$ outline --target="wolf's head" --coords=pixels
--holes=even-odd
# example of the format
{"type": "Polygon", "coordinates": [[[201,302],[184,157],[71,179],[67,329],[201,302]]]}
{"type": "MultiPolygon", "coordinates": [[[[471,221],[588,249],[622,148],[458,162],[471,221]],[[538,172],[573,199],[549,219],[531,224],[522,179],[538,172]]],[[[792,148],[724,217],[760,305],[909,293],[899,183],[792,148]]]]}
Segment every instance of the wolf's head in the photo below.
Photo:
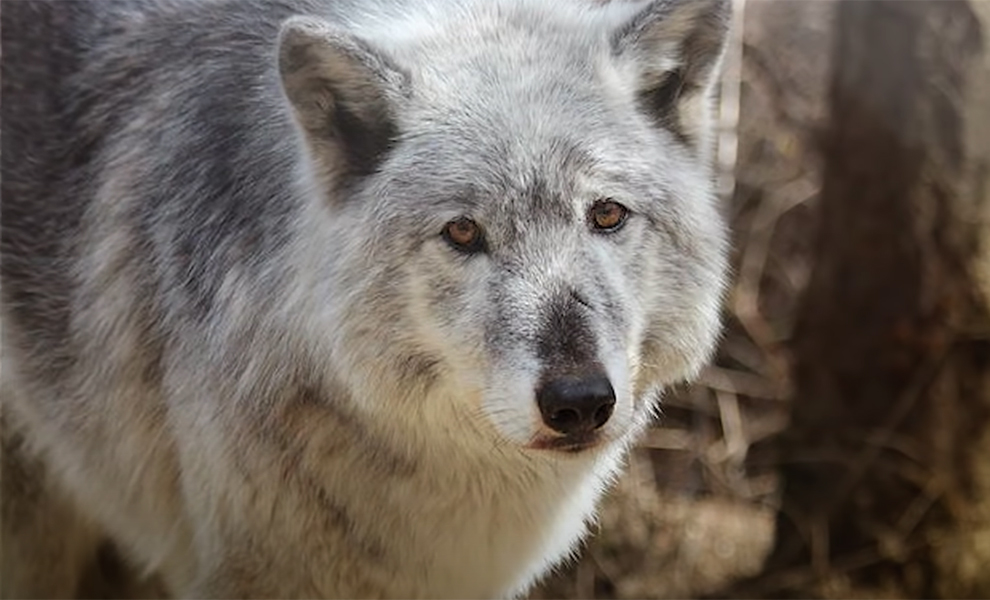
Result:
{"type": "Polygon", "coordinates": [[[319,293],[336,331],[328,332],[335,363],[364,410],[402,414],[403,425],[423,436],[488,437],[535,449],[580,450],[621,438],[646,421],[661,386],[692,376],[710,353],[719,327],[719,302],[725,279],[725,232],[713,198],[710,158],[709,95],[722,52],[728,19],[727,0],[667,0],[603,3],[578,0],[463,0],[432,3],[421,0],[397,14],[379,15],[371,8],[343,26],[305,17],[284,24],[278,48],[282,81],[321,192],[311,223],[326,245],[307,249],[318,255],[319,293]]]}

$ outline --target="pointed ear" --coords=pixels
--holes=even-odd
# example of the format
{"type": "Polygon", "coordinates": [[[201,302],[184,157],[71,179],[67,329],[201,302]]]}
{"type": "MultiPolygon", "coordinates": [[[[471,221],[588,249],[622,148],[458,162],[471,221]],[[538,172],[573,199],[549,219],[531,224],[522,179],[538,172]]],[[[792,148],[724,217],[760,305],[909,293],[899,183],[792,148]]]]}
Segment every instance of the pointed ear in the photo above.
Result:
{"type": "Polygon", "coordinates": [[[658,124],[692,145],[706,145],[712,104],[710,94],[716,80],[727,37],[731,13],[730,0],[654,0],[616,30],[611,40],[613,52],[620,60],[631,61],[637,77],[637,92],[642,108],[658,124]]]}
{"type": "Polygon", "coordinates": [[[391,146],[396,134],[395,107],[406,86],[407,78],[384,54],[367,43],[320,20],[303,17],[292,17],[282,25],[278,45],[278,61],[282,87],[317,159],[327,175],[340,174],[342,168],[349,174],[363,175],[372,173],[391,146]]]}

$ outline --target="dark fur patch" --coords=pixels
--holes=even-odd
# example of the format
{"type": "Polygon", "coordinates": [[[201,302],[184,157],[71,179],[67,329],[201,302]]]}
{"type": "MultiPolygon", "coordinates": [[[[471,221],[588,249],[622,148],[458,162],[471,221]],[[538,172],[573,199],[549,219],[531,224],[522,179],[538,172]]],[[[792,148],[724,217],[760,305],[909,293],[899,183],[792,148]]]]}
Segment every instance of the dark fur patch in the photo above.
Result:
{"type": "Polygon", "coordinates": [[[527,208],[527,212],[539,215],[541,219],[552,218],[565,223],[573,219],[570,202],[564,199],[562,192],[552,189],[542,174],[534,173],[528,186],[523,195],[527,208]]]}
{"type": "Polygon", "coordinates": [[[424,353],[406,355],[398,365],[401,379],[409,385],[418,386],[425,392],[439,379],[442,362],[439,357],[424,353]]]}
{"type": "Polygon", "coordinates": [[[592,305],[579,291],[572,289],[569,292],[569,297],[576,302],[584,307],[589,310],[594,310],[592,305]]]}
{"type": "Polygon", "coordinates": [[[262,433],[266,439],[273,443],[285,457],[296,458],[292,461],[297,463],[309,438],[299,436],[296,429],[306,423],[323,422],[323,427],[336,435],[317,450],[321,453],[351,452],[356,448],[362,449],[357,455],[369,470],[378,472],[386,478],[411,477],[419,467],[413,459],[398,452],[375,432],[368,429],[365,424],[349,407],[350,400],[342,389],[333,390],[332,394],[310,385],[299,385],[288,392],[274,404],[264,416],[262,433]]]}
{"type": "Polygon", "coordinates": [[[314,493],[318,501],[323,509],[321,513],[325,521],[331,529],[339,533],[345,538],[349,548],[353,549],[364,558],[379,564],[389,557],[384,544],[359,531],[346,506],[334,500],[318,481],[308,480],[308,486],[314,493]]]}
{"type": "Polygon", "coordinates": [[[595,339],[590,329],[586,315],[586,309],[569,293],[554,298],[545,306],[542,325],[537,338],[537,354],[542,363],[547,365],[549,372],[564,371],[589,365],[595,361],[597,352],[595,339]]]}
{"type": "Polygon", "coordinates": [[[638,99],[643,111],[660,127],[670,132],[679,142],[690,145],[693,141],[684,129],[678,110],[678,103],[682,95],[695,92],[695,87],[685,81],[683,74],[680,70],[665,73],[655,85],[646,87],[640,90],[638,99]]]}
{"type": "Polygon", "coordinates": [[[328,115],[332,136],[340,141],[346,149],[344,155],[352,175],[363,176],[372,174],[393,146],[399,134],[390,115],[383,108],[371,105],[363,108],[363,115],[349,107],[346,103],[338,102],[328,115]]]}
{"type": "Polygon", "coordinates": [[[86,44],[86,34],[96,27],[92,6],[79,3],[60,5],[27,2],[5,4],[2,13],[0,96],[0,182],[2,186],[0,208],[0,264],[4,305],[12,319],[6,323],[20,346],[38,360],[22,367],[36,372],[39,379],[55,382],[72,366],[69,302],[77,287],[71,269],[72,241],[84,214],[92,183],[77,170],[94,158],[103,142],[102,135],[95,136],[81,126],[92,99],[74,93],[69,84],[73,74],[83,69],[79,54],[86,44]]]}

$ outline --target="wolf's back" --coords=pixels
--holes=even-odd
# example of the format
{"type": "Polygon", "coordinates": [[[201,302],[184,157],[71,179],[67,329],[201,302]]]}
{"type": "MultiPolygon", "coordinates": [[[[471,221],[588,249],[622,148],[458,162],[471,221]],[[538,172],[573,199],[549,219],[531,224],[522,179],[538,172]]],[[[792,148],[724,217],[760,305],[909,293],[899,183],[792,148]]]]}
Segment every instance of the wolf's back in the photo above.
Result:
{"type": "Polygon", "coordinates": [[[170,296],[154,303],[168,312],[155,318],[203,318],[213,303],[214,283],[233,267],[234,257],[261,256],[286,237],[280,226],[292,208],[288,190],[296,155],[278,144],[293,139],[288,112],[282,109],[272,51],[281,20],[305,8],[296,2],[190,4],[179,10],[159,2],[27,2],[4,5],[2,61],[2,285],[9,325],[24,334],[21,341],[46,356],[44,370],[52,377],[51,351],[71,348],[70,313],[88,292],[78,287],[86,275],[84,261],[100,225],[127,234],[131,261],[144,263],[135,293],[170,296]],[[257,82],[247,90],[244,81],[257,82]]]}
{"type": "Polygon", "coordinates": [[[292,183],[291,118],[281,105],[273,51],[280,21],[302,9],[287,2],[178,3],[133,1],[29,1],[3,4],[0,115],[0,194],[0,285],[3,340],[2,393],[4,548],[18,548],[4,553],[0,597],[30,594],[52,597],[75,594],[75,572],[63,578],[43,565],[71,570],[100,544],[74,506],[79,505],[122,534],[145,535],[128,518],[116,519],[137,505],[147,524],[161,518],[160,538],[176,524],[175,456],[166,438],[163,382],[173,357],[165,348],[205,348],[187,335],[224,312],[213,309],[213,297],[226,272],[258,270],[288,236],[286,221],[293,208],[292,183]],[[74,508],[52,512],[69,490],[74,508]],[[30,473],[29,486],[10,474],[30,473]]]}
{"type": "Polygon", "coordinates": [[[83,57],[99,22],[90,3],[13,2],[5,4],[2,11],[2,62],[0,106],[0,182],[2,197],[0,208],[0,265],[5,307],[9,317],[33,330],[32,338],[38,347],[61,348],[68,317],[67,299],[71,292],[68,255],[88,197],[75,185],[75,193],[67,193],[63,185],[73,177],[91,149],[71,143],[79,134],[79,104],[69,82],[72,74],[81,70],[83,57]]]}

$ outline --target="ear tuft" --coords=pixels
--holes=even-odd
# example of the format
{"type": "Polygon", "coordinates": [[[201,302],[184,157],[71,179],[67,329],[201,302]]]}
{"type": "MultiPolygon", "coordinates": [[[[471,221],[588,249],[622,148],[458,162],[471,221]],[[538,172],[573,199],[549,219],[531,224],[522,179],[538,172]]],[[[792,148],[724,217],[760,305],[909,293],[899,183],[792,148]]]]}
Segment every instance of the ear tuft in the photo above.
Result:
{"type": "Polygon", "coordinates": [[[621,59],[633,62],[638,78],[638,96],[643,108],[659,126],[666,128],[686,142],[703,145],[711,106],[709,96],[716,79],[728,32],[731,14],[730,0],[654,0],[614,32],[611,40],[613,53],[621,59]]]}
{"type": "Polygon", "coordinates": [[[318,159],[324,160],[328,171],[338,172],[341,159],[350,167],[349,171],[356,174],[372,173],[391,146],[396,134],[394,115],[395,105],[403,93],[407,78],[383,53],[366,42],[323,21],[305,17],[292,17],[283,24],[278,41],[278,63],[283,89],[292,106],[294,113],[318,159]]]}

